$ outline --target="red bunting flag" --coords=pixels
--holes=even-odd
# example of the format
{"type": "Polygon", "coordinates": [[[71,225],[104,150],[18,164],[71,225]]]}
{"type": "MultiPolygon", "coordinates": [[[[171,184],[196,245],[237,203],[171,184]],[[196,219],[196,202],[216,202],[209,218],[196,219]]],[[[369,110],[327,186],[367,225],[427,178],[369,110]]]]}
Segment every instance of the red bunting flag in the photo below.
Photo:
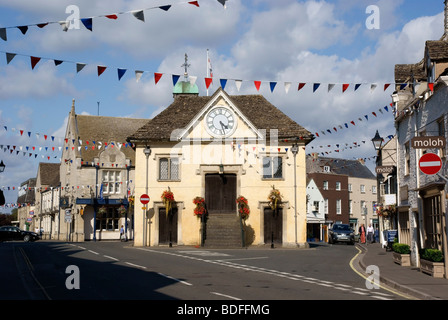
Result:
{"type": "Polygon", "coordinates": [[[36,57],[32,56],[30,57],[31,59],[31,64],[33,70],[34,68],[41,59],[40,57],[36,57]]]}
{"type": "Polygon", "coordinates": [[[384,87],[384,91],[388,90],[386,89],[390,86],[390,82],[389,84],[385,84],[384,87]]]}
{"type": "Polygon", "coordinates": [[[213,80],[212,78],[208,77],[206,77],[205,80],[206,87],[208,90],[213,80]]]}
{"type": "Polygon", "coordinates": [[[97,66],[98,73],[98,77],[99,76],[105,71],[107,67],[105,66],[97,66]]]}
{"type": "Polygon", "coordinates": [[[434,83],[428,83],[428,86],[431,91],[434,91],[434,83]]]}
{"type": "Polygon", "coordinates": [[[162,77],[163,74],[161,73],[154,73],[155,84],[157,84],[162,77]]]}
{"type": "Polygon", "coordinates": [[[110,15],[106,15],[105,17],[110,19],[114,19],[114,20],[118,19],[118,16],[116,14],[112,14],[110,15]]]}
{"type": "Polygon", "coordinates": [[[344,92],[348,89],[349,85],[350,84],[343,84],[342,87],[342,91],[344,92]]]}
{"type": "Polygon", "coordinates": [[[258,92],[260,90],[261,82],[262,81],[254,81],[255,86],[258,92]]]}
{"type": "Polygon", "coordinates": [[[307,84],[305,83],[299,83],[298,90],[299,91],[307,84]]]}
{"type": "Polygon", "coordinates": [[[198,1],[192,1],[188,2],[189,4],[194,5],[198,7],[199,7],[199,5],[198,1]]]}

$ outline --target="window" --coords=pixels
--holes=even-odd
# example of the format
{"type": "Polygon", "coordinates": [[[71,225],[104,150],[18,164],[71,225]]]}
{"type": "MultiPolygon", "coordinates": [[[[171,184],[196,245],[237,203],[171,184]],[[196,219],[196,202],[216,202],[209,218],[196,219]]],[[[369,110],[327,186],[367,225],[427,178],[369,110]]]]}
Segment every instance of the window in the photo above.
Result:
{"type": "Polygon", "coordinates": [[[312,210],[318,212],[319,210],[319,201],[313,201],[313,207],[314,207],[313,209],[315,210],[312,210]]]}
{"type": "Polygon", "coordinates": [[[160,158],[159,163],[159,180],[180,180],[179,173],[179,159],[177,158],[160,158]]]}
{"type": "Polygon", "coordinates": [[[351,192],[352,192],[352,185],[350,182],[348,185],[348,191],[351,192]]]}
{"type": "Polygon", "coordinates": [[[327,214],[328,214],[328,199],[324,199],[324,213],[327,214]]]}
{"type": "Polygon", "coordinates": [[[106,195],[110,195],[119,194],[121,193],[121,171],[103,171],[102,174],[102,193],[106,195]]]}
{"type": "Polygon", "coordinates": [[[336,214],[340,215],[342,213],[341,208],[341,199],[337,199],[336,202],[336,214]]]}
{"type": "Polygon", "coordinates": [[[328,190],[328,181],[323,181],[323,190],[328,190]]]}
{"type": "Polygon", "coordinates": [[[377,192],[377,186],[372,186],[372,194],[376,194],[377,192]]]}
{"type": "Polygon", "coordinates": [[[349,214],[353,214],[353,205],[352,200],[349,200],[349,214]]]}
{"type": "Polygon", "coordinates": [[[339,191],[341,190],[341,182],[337,181],[336,184],[336,190],[339,191]]]}
{"type": "Polygon", "coordinates": [[[362,200],[361,199],[360,204],[361,214],[363,215],[367,214],[367,212],[366,201],[362,200]]]}
{"type": "Polygon", "coordinates": [[[264,157],[263,160],[263,178],[266,179],[279,179],[283,178],[283,158],[281,157],[264,157]]]}
{"type": "MultiPolygon", "coordinates": [[[[443,115],[438,121],[438,135],[444,137],[445,137],[446,134],[445,129],[445,123],[443,115]]],[[[438,151],[438,155],[442,158],[443,158],[447,155],[446,154],[445,148],[440,148],[438,151]]]]}
{"type": "Polygon", "coordinates": [[[99,217],[97,214],[96,224],[96,228],[97,230],[108,231],[114,231],[118,230],[119,226],[119,223],[120,215],[115,207],[108,207],[106,213],[105,213],[99,217]]]}
{"type": "Polygon", "coordinates": [[[405,175],[409,175],[410,173],[410,153],[409,142],[406,142],[405,145],[405,175]]]}
{"type": "Polygon", "coordinates": [[[360,187],[360,191],[361,193],[365,193],[365,185],[361,184],[360,187]]]}
{"type": "Polygon", "coordinates": [[[324,172],[329,173],[331,171],[330,166],[324,166],[324,172]]]}

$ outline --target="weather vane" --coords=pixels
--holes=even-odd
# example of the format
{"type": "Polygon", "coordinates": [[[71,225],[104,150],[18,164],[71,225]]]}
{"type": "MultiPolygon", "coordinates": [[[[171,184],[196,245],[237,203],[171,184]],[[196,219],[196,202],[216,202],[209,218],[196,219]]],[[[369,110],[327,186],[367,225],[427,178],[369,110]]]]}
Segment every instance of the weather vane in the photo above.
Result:
{"type": "Polygon", "coordinates": [[[184,76],[186,80],[188,77],[188,67],[192,66],[189,64],[188,63],[188,56],[189,55],[185,54],[185,63],[180,67],[184,67],[185,69],[185,71],[184,76]]]}

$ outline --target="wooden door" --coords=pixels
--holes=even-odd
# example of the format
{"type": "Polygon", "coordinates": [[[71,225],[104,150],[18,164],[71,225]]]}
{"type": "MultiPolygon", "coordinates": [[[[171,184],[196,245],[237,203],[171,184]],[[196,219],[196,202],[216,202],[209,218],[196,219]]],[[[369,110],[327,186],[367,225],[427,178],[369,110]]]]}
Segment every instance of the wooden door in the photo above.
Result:
{"type": "Polygon", "coordinates": [[[237,199],[236,190],[236,175],[230,174],[207,174],[205,177],[205,198],[207,209],[209,214],[218,213],[236,213],[236,197],[237,199]]]}
{"type": "Polygon", "coordinates": [[[272,242],[277,243],[282,243],[282,234],[283,216],[283,212],[282,208],[279,208],[276,213],[269,207],[264,208],[264,241],[267,245],[272,242]]]}
{"type": "Polygon", "coordinates": [[[168,216],[166,214],[166,209],[162,206],[159,210],[159,244],[170,244],[168,243],[176,244],[178,235],[177,233],[178,225],[178,209],[174,208],[170,211],[173,213],[168,216]]]}

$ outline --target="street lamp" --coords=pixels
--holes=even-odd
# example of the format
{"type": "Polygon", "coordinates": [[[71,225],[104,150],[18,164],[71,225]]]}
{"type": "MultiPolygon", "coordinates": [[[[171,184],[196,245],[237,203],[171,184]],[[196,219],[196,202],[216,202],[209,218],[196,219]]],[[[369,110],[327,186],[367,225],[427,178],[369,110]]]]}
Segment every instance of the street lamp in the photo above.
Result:
{"type": "Polygon", "coordinates": [[[382,146],[383,139],[379,134],[378,130],[377,130],[375,135],[373,139],[372,138],[372,142],[374,146],[375,150],[379,152],[380,148],[381,150],[381,144],[382,146]]]}
{"type": "Polygon", "coordinates": [[[3,159],[0,164],[0,173],[4,172],[6,166],[3,161],[3,159]]]}
{"type": "MultiPolygon", "coordinates": [[[[374,147],[377,152],[376,165],[380,167],[382,160],[381,148],[383,140],[383,139],[379,134],[378,129],[372,141],[374,147]]],[[[380,182],[380,175],[377,171],[377,206],[379,205],[381,201],[380,182]]],[[[378,218],[378,228],[379,238],[381,238],[381,234],[380,225],[381,227],[379,216],[378,218]]],[[[367,225],[367,214],[365,215],[366,223],[367,225]]]]}
{"type": "Polygon", "coordinates": [[[296,166],[296,157],[298,153],[299,149],[298,144],[296,143],[294,143],[291,148],[291,152],[293,153],[294,159],[294,199],[295,219],[295,242],[297,246],[297,185],[296,166]]]}
{"type": "MultiPolygon", "coordinates": [[[[147,235],[149,232],[146,206],[145,204],[143,211],[143,221],[144,224],[143,229],[143,246],[147,246],[147,235]]],[[[148,174],[149,176],[148,169],[148,165],[149,157],[151,153],[151,149],[150,146],[146,146],[143,151],[146,157],[146,184],[145,193],[148,194],[148,174]]]]}

